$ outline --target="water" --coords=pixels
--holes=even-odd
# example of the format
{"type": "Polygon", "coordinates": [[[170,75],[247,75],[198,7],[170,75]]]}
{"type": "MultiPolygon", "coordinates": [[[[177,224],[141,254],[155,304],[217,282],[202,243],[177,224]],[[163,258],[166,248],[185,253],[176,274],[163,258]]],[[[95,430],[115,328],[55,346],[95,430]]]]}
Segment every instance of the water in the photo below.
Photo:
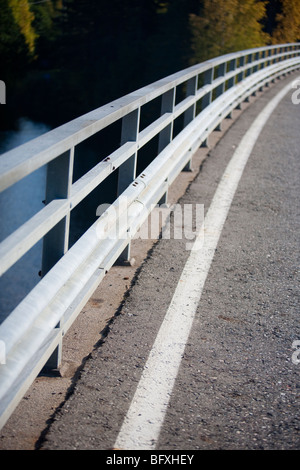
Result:
{"type": "MultiPolygon", "coordinates": [[[[2,241],[16,229],[36,213],[44,207],[42,202],[45,197],[46,167],[43,167],[6,190],[0,193],[0,242],[2,241]]],[[[40,279],[38,274],[41,268],[41,257],[42,241],[37,244],[0,278],[0,324],[6,317],[37,283],[40,279]]],[[[50,130],[45,125],[32,122],[26,119],[21,119],[18,123],[18,131],[0,132],[0,159],[1,154],[18,146],[50,130]]]]}

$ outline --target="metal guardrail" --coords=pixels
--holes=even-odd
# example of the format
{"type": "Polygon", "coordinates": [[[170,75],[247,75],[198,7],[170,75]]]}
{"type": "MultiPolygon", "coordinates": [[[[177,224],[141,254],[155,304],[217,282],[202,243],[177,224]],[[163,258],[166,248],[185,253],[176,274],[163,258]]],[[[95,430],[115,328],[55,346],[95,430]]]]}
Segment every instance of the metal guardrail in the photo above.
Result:
{"type": "Polygon", "coordinates": [[[155,205],[167,194],[168,188],[184,168],[188,166],[195,151],[233,110],[258,90],[277,78],[300,68],[300,44],[296,43],[248,50],[219,57],[191,67],[149,85],[101,107],[2,155],[0,159],[0,191],[4,190],[40,167],[47,165],[47,190],[45,207],[3,241],[0,245],[0,276],[4,273],[40,240],[44,241],[42,268],[43,278],[0,325],[0,343],[5,351],[5,363],[0,365],[0,427],[3,426],[30,385],[43,367],[56,352],[55,367],[59,366],[62,338],[107,272],[120,256],[129,256],[130,241],[155,205]],[[71,211],[112,173],[118,171],[118,198],[69,250],[68,243],[71,211]],[[75,147],[117,121],[122,123],[120,147],[73,183],[73,168],[75,147]],[[142,174],[135,175],[140,149],[154,138],[158,136],[158,153],[142,174]],[[161,114],[144,129],[140,130],[140,117],[143,106],[157,98],[161,98],[161,114]],[[180,116],[183,120],[183,129],[173,137],[173,124],[180,116]],[[119,237],[109,236],[117,222],[119,216],[119,237]],[[176,98],[178,88],[184,86],[185,96],[178,102],[176,98]],[[126,211],[126,224],[120,221],[126,211]]]}

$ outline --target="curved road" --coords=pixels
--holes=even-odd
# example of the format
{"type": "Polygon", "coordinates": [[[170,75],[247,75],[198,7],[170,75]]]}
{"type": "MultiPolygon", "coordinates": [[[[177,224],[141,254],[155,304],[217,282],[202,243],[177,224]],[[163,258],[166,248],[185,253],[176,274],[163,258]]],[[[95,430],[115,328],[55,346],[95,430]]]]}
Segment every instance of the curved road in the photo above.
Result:
{"type": "Polygon", "coordinates": [[[184,450],[189,458],[195,450],[214,449],[300,449],[299,399],[300,395],[300,350],[299,305],[299,254],[300,106],[292,103],[292,90],[285,94],[267,116],[261,113],[293,79],[294,75],[277,83],[250,106],[232,126],[206,159],[198,176],[182,199],[181,204],[203,205],[207,223],[200,251],[187,249],[187,239],[162,239],[157,243],[140,270],[120,313],[112,323],[107,337],[87,362],[73,393],[64,404],[45,434],[41,449],[47,450],[66,449],[148,449],[168,455],[184,450]],[[266,121],[257,139],[253,125],[258,116],[266,121]],[[176,317],[176,330],[164,320],[167,313],[176,317]],[[205,251],[206,241],[211,239],[215,242],[205,251]],[[222,204],[226,206],[221,216],[218,211],[222,204]],[[211,258],[205,265],[208,250],[211,258]],[[247,134],[247,142],[241,140],[247,134]],[[216,193],[220,204],[216,203],[216,193]]]}

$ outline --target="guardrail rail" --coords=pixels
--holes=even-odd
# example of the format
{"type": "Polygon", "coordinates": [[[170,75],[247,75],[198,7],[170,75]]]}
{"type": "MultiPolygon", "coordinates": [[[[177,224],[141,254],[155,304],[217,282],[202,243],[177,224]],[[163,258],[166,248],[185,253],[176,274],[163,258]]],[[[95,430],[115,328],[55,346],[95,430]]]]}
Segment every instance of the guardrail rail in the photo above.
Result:
{"type": "Polygon", "coordinates": [[[0,342],[5,350],[5,363],[0,364],[0,428],[3,426],[29,387],[45,365],[55,358],[53,367],[60,366],[62,338],[112,265],[121,257],[129,257],[130,241],[155,205],[167,194],[168,188],[182,170],[188,167],[195,151],[234,109],[258,90],[278,78],[300,68],[300,42],[247,50],[222,56],[191,67],[153,83],[84,115],[2,155],[0,159],[0,192],[43,166],[47,166],[47,187],[45,207],[6,238],[0,245],[0,272],[1,276],[39,241],[43,239],[42,279],[0,325],[0,342]],[[117,198],[86,232],[69,249],[70,212],[114,172],[118,172],[117,198]],[[119,120],[121,124],[120,146],[81,177],[73,182],[74,155],[78,145],[119,120]],[[136,171],[140,150],[154,138],[158,138],[157,152],[149,165],[138,175],[136,171]],[[160,115],[144,128],[140,127],[141,112],[144,106],[156,99],[161,99],[160,115]],[[182,130],[175,135],[174,122],[182,118],[182,130]],[[119,237],[109,237],[110,233],[119,221],[119,237]],[[178,89],[184,90],[184,95],[179,98],[178,89]],[[125,211],[129,216],[121,218],[125,211]]]}

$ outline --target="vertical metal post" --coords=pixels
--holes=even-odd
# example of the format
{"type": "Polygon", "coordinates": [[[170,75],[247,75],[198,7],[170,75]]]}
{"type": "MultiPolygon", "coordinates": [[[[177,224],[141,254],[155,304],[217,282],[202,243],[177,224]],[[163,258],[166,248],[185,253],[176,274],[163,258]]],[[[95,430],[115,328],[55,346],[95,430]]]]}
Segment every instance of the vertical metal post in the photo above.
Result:
{"type": "MultiPolygon", "coordinates": [[[[175,87],[162,95],[161,108],[161,116],[166,113],[173,113],[175,104],[175,87]]],[[[158,152],[159,153],[171,142],[173,134],[173,121],[161,131],[159,135],[158,152]]]]}
{"type": "MultiPolygon", "coordinates": [[[[285,54],[289,51],[289,47],[287,46],[283,47],[285,48],[281,48],[281,52],[285,53],[285,54]]],[[[284,73],[281,77],[280,75],[280,79],[283,78],[285,78],[287,75],[287,73],[284,73]]],[[[283,56],[281,60],[284,61],[286,60],[287,56],[285,55],[283,56]]]]}
{"type": "MultiPolygon", "coordinates": [[[[260,53],[258,52],[254,55],[254,59],[256,62],[259,61],[260,55],[260,53]]],[[[253,68],[252,71],[252,73],[256,73],[259,69],[259,67],[257,63],[253,68]]],[[[255,90],[252,94],[252,96],[256,96],[257,92],[255,90]]]]}
{"type": "MultiPolygon", "coordinates": [[[[277,46],[274,50],[274,56],[272,62],[272,64],[277,64],[275,63],[279,62],[280,59],[277,57],[276,57],[280,48],[277,48],[277,46]]],[[[271,82],[274,83],[275,83],[275,78],[272,78],[271,82]]]]}
{"type": "Polygon", "coordinates": [[[269,49],[268,52],[267,57],[268,55],[267,66],[271,65],[271,60],[270,58],[272,54],[272,49],[269,49]]]}
{"type": "MultiPolygon", "coordinates": [[[[72,184],[74,157],[74,147],[70,150],[49,163],[47,169],[47,175],[46,192],[45,205],[56,199],[65,199],[69,198],[72,184]]],[[[70,212],[68,215],[52,229],[49,233],[45,235],[43,242],[42,271],[42,276],[44,276],[57,262],[65,253],[68,249],[69,237],[69,232],[70,212]]]]}
{"type": "MultiPolygon", "coordinates": [[[[262,52],[261,58],[264,59],[266,58],[266,52],[265,50],[263,51],[262,52]]],[[[265,59],[262,63],[260,68],[262,69],[266,67],[266,63],[265,59]]]]}
{"type": "MultiPolygon", "coordinates": [[[[49,163],[47,169],[46,197],[45,201],[46,205],[55,199],[68,199],[70,195],[73,175],[74,155],[74,147],[49,163]]],[[[43,277],[59,260],[68,250],[69,238],[70,216],[70,211],[51,231],[46,234],[43,240],[42,267],[41,273],[43,277]]],[[[47,362],[45,367],[49,369],[55,369],[59,367],[61,363],[62,349],[62,335],[59,344],[47,362]]],[[[61,328],[63,320],[56,327],[61,328]]]]}
{"type": "MultiPolygon", "coordinates": [[[[262,59],[266,59],[267,53],[267,52],[265,49],[262,53],[262,59]]],[[[261,68],[265,68],[266,66],[266,60],[264,60],[261,66],[261,68]]]]}
{"type": "MultiPolygon", "coordinates": [[[[234,59],[229,62],[229,66],[228,70],[229,72],[233,72],[236,69],[237,59],[234,59]]],[[[228,88],[230,88],[234,86],[235,84],[235,76],[234,76],[228,80],[228,88]]]]}
{"type": "MultiPolygon", "coordinates": [[[[173,113],[175,104],[175,87],[162,95],[161,106],[161,116],[166,113],[173,113]]],[[[174,120],[167,126],[159,133],[158,152],[159,154],[172,140],[173,136],[173,132],[174,120]]],[[[167,204],[168,193],[166,192],[163,196],[159,202],[159,204],[167,204]]]]}
{"type": "Polygon", "coordinates": [[[269,52],[269,60],[268,65],[272,65],[274,62],[274,54],[276,50],[277,49],[270,49],[269,52]]]}
{"type": "MultiPolygon", "coordinates": [[[[272,49],[269,49],[267,52],[267,61],[266,63],[267,67],[271,65],[273,61],[272,60],[271,58],[272,54],[272,49]]],[[[269,83],[268,80],[266,83],[266,87],[269,87],[269,83]]]]}
{"type": "MultiPolygon", "coordinates": [[[[207,70],[204,74],[204,86],[211,84],[212,84],[214,76],[214,68],[212,67],[211,69],[207,70]]],[[[212,100],[212,90],[211,90],[203,97],[202,102],[202,110],[203,110],[208,106],[209,106],[212,100]]]]}
{"type": "MultiPolygon", "coordinates": [[[[264,51],[266,50],[262,51],[261,56],[262,59],[265,59],[266,57],[266,51],[264,51]]],[[[265,60],[264,60],[261,65],[260,68],[261,69],[265,68],[266,67],[266,63],[265,60]]],[[[263,87],[262,85],[259,89],[260,93],[261,92],[263,91],[263,87]]]]}
{"type": "MultiPolygon", "coordinates": [[[[258,62],[260,57],[260,53],[258,52],[257,52],[254,57],[255,62],[258,62]]],[[[259,68],[258,64],[256,64],[253,68],[253,73],[257,72],[259,68]]]]}
{"type": "MultiPolygon", "coordinates": [[[[216,98],[217,98],[223,94],[225,90],[225,82],[222,82],[216,89],[216,98]]],[[[220,65],[218,69],[218,78],[223,77],[225,76],[226,72],[226,63],[224,63],[220,65]]],[[[222,123],[220,123],[215,130],[220,131],[222,130],[222,123]]]]}
{"type": "MultiPolygon", "coordinates": [[[[226,72],[226,63],[224,63],[220,65],[218,69],[218,78],[223,77],[225,76],[226,72]]],[[[216,97],[218,97],[224,93],[225,87],[225,81],[216,88],[216,97]]]]}
{"type": "MultiPolygon", "coordinates": [[[[235,71],[237,63],[237,61],[238,60],[234,59],[229,62],[228,71],[231,72],[235,71]]],[[[228,89],[232,88],[235,84],[236,76],[234,75],[233,77],[228,80],[228,89]]],[[[233,118],[232,117],[232,112],[230,112],[227,116],[226,118],[229,119],[233,118]]]]}
{"type": "MultiPolygon", "coordinates": [[[[187,97],[196,95],[198,80],[198,76],[192,77],[194,78],[189,79],[187,83],[186,96],[187,97]]],[[[194,103],[190,108],[185,111],[184,116],[184,127],[185,127],[195,118],[196,110],[196,103],[194,103]]]]}
{"type": "MultiPolygon", "coordinates": [[[[253,59],[253,55],[251,54],[250,53],[247,57],[247,65],[252,63],[253,59]]],[[[246,77],[251,75],[252,73],[252,68],[247,68],[245,75],[246,77]]]]}
{"type": "MultiPolygon", "coordinates": [[[[121,140],[121,145],[129,141],[136,142],[138,137],[140,117],[140,107],[127,115],[123,117],[122,121],[121,140]]],[[[134,180],[136,176],[137,156],[137,148],[135,153],[120,166],[118,174],[118,182],[117,195],[119,196],[134,180]]],[[[120,262],[129,261],[130,257],[130,251],[131,243],[129,242],[127,246],[121,254],[118,261],[120,262]]]]}
{"type": "MultiPolygon", "coordinates": [[[[244,76],[245,72],[243,71],[239,73],[237,77],[237,81],[240,82],[244,79],[244,76]]],[[[243,67],[245,64],[245,56],[241,56],[243,57],[240,57],[239,63],[239,67],[243,67]]]]}
{"type": "MultiPolygon", "coordinates": [[[[204,74],[204,86],[212,84],[214,77],[214,67],[211,67],[213,68],[207,70],[204,74]]],[[[210,105],[212,101],[212,90],[211,90],[203,97],[202,102],[201,110],[203,111],[206,107],[210,105]]],[[[208,138],[202,143],[201,147],[209,147],[208,138]]]]}
{"type": "MultiPolygon", "coordinates": [[[[238,83],[242,81],[244,78],[245,72],[243,69],[237,76],[237,81],[238,83]]],[[[245,63],[245,56],[241,56],[239,62],[239,67],[244,67],[245,63]]],[[[241,109],[241,104],[238,104],[237,109],[241,109]]]]}
{"type": "MultiPolygon", "coordinates": [[[[198,76],[196,76],[188,80],[187,84],[186,95],[187,97],[196,95],[198,83],[198,76]]],[[[196,103],[194,103],[191,107],[186,110],[184,114],[184,127],[185,127],[191,122],[194,120],[196,113],[196,103]]],[[[184,167],[183,171],[191,171],[192,169],[192,160],[191,158],[185,167],[184,167]]]]}
{"type": "MultiPolygon", "coordinates": [[[[136,176],[137,151],[120,166],[118,176],[118,187],[117,192],[119,196],[130,184],[134,180],[136,176]]],[[[136,142],[138,133],[140,114],[140,109],[138,108],[127,115],[123,117],[122,122],[121,141],[121,145],[129,141],[136,142]]]]}
{"type": "MultiPolygon", "coordinates": [[[[253,72],[253,68],[251,67],[247,68],[247,69],[245,73],[245,77],[246,77],[250,76],[253,72]]],[[[253,61],[253,54],[249,54],[247,57],[247,65],[251,64],[253,61]]],[[[249,95],[247,98],[246,96],[245,102],[249,102],[250,100],[249,95]]]]}

